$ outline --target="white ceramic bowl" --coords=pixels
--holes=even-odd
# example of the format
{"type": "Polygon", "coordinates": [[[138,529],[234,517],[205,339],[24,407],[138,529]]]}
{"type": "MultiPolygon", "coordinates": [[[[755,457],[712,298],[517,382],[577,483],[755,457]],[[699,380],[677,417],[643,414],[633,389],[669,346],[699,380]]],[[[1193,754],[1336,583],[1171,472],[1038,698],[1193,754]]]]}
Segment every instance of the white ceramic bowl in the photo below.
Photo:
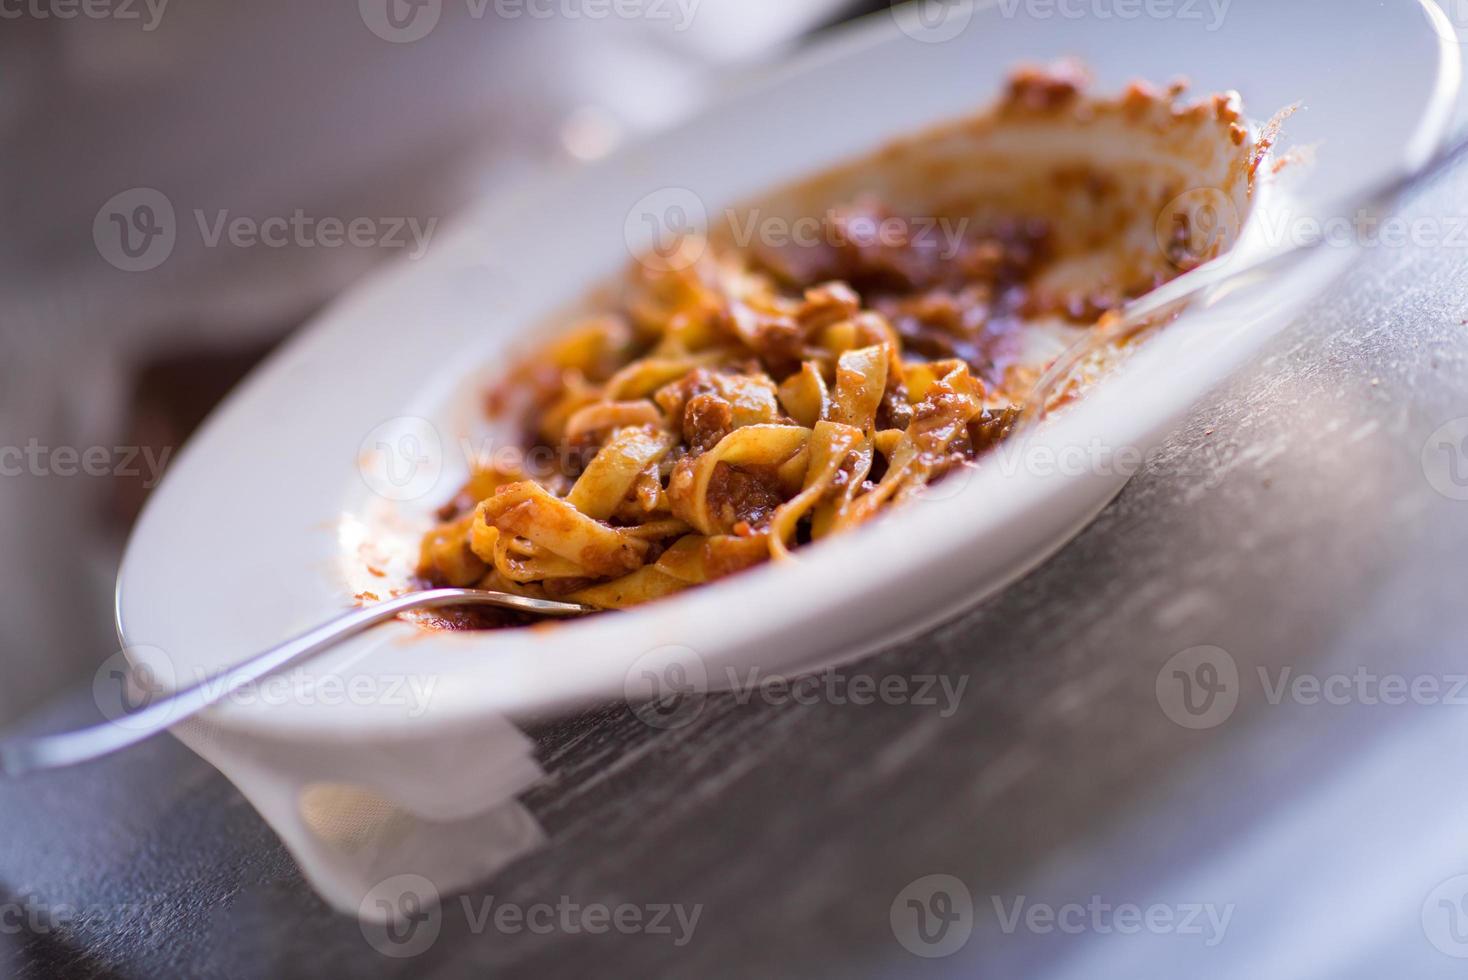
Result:
{"type": "MultiPolygon", "coordinates": [[[[837,33],[779,73],[670,132],[594,166],[549,176],[466,216],[419,261],[399,264],[343,298],[236,391],[181,453],[138,523],[119,578],[120,634],[169,683],[190,681],[342,612],[359,589],[342,571],[357,562],[365,519],[384,503],[359,471],[359,454],[409,433],[456,433],[473,410],[466,375],[491,367],[509,342],[627,262],[624,225],[632,202],[663,187],[694,187],[705,201],[734,202],[991,100],[1014,62],[1077,55],[1094,68],[1099,92],[1115,91],[1132,78],[1191,77],[1198,92],[1239,88],[1255,117],[1297,100],[1306,107],[1289,125],[1289,143],[1318,145],[1318,160],[1294,189],[1307,206],[1421,163],[1441,140],[1457,94],[1459,53],[1440,23],[1414,0],[1338,0],[1330,5],[1233,0],[1215,27],[1215,6],[1178,3],[1166,17],[1033,17],[1024,4],[955,8],[937,25],[883,13],[837,33]],[[420,431],[402,418],[429,420],[420,431]]],[[[286,739],[349,742],[366,731],[426,737],[464,729],[493,712],[524,714],[652,691],[670,661],[717,689],[757,668],[764,677],[836,664],[927,626],[1019,576],[1081,529],[1126,482],[1123,468],[1048,466],[987,466],[905,512],[804,551],[798,565],[764,567],[637,611],[533,630],[431,635],[394,623],[319,658],[311,672],[369,678],[408,671],[437,679],[429,711],[414,713],[367,699],[225,703],[208,720],[224,730],[286,739]]],[[[1151,341],[1118,373],[1035,437],[1038,451],[1094,461],[1108,449],[1153,447],[1197,398],[1255,352],[1342,268],[1350,250],[1326,249],[1297,275],[1204,302],[1151,341]]],[[[447,498],[453,475],[432,463],[405,482],[421,500],[447,498]]]]}

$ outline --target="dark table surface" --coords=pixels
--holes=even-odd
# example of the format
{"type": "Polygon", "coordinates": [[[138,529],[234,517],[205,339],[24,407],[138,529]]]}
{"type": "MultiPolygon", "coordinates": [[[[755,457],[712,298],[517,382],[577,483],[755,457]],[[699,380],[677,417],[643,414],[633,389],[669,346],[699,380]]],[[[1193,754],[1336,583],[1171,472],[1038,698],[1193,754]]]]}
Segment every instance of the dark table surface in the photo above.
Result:
{"type": "MultiPolygon", "coordinates": [[[[1468,431],[1428,437],[1468,411],[1468,256],[1462,248],[1375,248],[1308,314],[1228,384],[1204,397],[1156,466],[1136,477],[1085,533],[1024,580],[941,627],[841,673],[967,681],[954,711],[923,704],[775,703],[714,696],[691,725],[657,731],[615,704],[535,730],[548,779],[525,797],[550,841],[466,897],[446,898],[438,940],[414,958],[378,953],[354,919],[333,913],[312,893],[270,830],[224,778],[168,737],[76,770],[0,785],[0,950],[14,976],[153,977],[644,975],[1449,976],[1464,970],[1434,915],[1468,865],[1468,692],[1455,690],[1468,634],[1468,501],[1468,431]],[[478,927],[486,897],[501,903],[676,903],[701,909],[692,937],[557,930],[547,936],[478,927]],[[910,883],[937,873],[961,880],[972,900],[972,934],[953,956],[920,959],[896,939],[910,883]],[[1163,710],[1172,656],[1200,644],[1220,647],[1240,673],[1232,713],[1210,728],[1184,728],[1163,710]],[[1175,916],[1131,935],[1106,909],[1129,903],[1175,916]],[[1075,902],[1088,909],[1062,929],[1009,912],[1075,902]],[[1277,684],[1301,676],[1354,678],[1329,699],[1277,684]],[[1182,925],[1191,908],[1228,919],[1222,937],[1182,925]],[[1396,705],[1382,678],[1439,682],[1396,705]]],[[[1468,221],[1468,170],[1415,195],[1408,213],[1441,222],[1468,221]]],[[[36,717],[36,727],[58,728],[95,711],[84,691],[36,717]]]]}

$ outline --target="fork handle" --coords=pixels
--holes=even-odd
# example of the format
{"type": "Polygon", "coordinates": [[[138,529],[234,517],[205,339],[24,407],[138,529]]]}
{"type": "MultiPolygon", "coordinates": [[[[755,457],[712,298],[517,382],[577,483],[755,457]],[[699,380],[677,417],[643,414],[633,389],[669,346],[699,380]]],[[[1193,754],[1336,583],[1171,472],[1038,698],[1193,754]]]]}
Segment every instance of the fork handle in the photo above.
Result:
{"type": "Polygon", "coordinates": [[[465,604],[491,605],[542,614],[566,614],[568,605],[478,590],[438,589],[406,594],[351,611],[305,633],[269,649],[192,686],[167,695],[122,718],[66,733],[9,739],[0,744],[0,771],[9,776],[64,767],[99,758],[155,736],[227,697],[241,685],[250,684],[407,611],[465,604]]]}

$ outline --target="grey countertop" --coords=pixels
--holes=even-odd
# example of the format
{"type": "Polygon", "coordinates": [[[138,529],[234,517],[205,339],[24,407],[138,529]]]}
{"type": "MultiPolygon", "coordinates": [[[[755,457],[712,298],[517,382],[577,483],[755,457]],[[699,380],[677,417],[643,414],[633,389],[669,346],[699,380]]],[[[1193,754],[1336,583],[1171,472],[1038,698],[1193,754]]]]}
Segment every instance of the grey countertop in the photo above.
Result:
{"type": "MultiPolygon", "coordinates": [[[[935,630],[840,673],[964,683],[956,704],[711,699],[691,725],[664,732],[614,705],[535,730],[548,779],[525,798],[550,841],[469,895],[444,902],[437,941],[413,958],[383,956],[353,919],[332,913],[314,896],[267,827],[225,779],[169,738],[83,768],[0,786],[1,953],[16,976],[159,977],[614,975],[1461,976],[1455,927],[1468,873],[1468,688],[1458,692],[1468,629],[1468,495],[1468,429],[1428,437],[1468,412],[1468,248],[1375,248],[1309,313],[1226,386],[1206,395],[1159,459],[1062,552],[1012,587],[935,630]],[[499,929],[478,919],[489,896],[497,903],[700,907],[692,936],[499,929]],[[1238,670],[1238,683],[1200,729],[1173,722],[1173,656],[1200,645],[1238,670]],[[951,956],[922,959],[898,940],[933,874],[953,876],[967,889],[973,917],[950,923],[951,956]],[[1417,692],[1396,705],[1391,674],[1417,692]]],[[[1413,198],[1411,215],[1468,223],[1468,171],[1460,171],[1413,198]]],[[[92,709],[85,691],[36,718],[37,727],[62,727],[92,709]]],[[[951,903],[922,906],[935,914],[964,904],[950,883],[951,903]]]]}

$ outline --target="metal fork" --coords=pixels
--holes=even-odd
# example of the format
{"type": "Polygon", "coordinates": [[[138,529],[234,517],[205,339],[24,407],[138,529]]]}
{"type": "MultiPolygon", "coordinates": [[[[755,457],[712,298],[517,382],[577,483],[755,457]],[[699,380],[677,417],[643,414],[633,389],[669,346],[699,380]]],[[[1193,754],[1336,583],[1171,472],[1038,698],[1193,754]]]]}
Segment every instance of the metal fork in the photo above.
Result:
{"type": "Polygon", "coordinates": [[[213,705],[244,684],[256,682],[281,669],[305,659],[371,627],[410,611],[456,606],[485,605],[548,617],[574,617],[597,611],[581,604],[543,600],[486,590],[443,588],[407,594],[354,610],[231,667],[201,683],[166,695],[125,717],[126,724],[108,722],[66,733],[7,739],[0,746],[0,771],[9,776],[64,767],[100,758],[154,736],[213,705]]]}

